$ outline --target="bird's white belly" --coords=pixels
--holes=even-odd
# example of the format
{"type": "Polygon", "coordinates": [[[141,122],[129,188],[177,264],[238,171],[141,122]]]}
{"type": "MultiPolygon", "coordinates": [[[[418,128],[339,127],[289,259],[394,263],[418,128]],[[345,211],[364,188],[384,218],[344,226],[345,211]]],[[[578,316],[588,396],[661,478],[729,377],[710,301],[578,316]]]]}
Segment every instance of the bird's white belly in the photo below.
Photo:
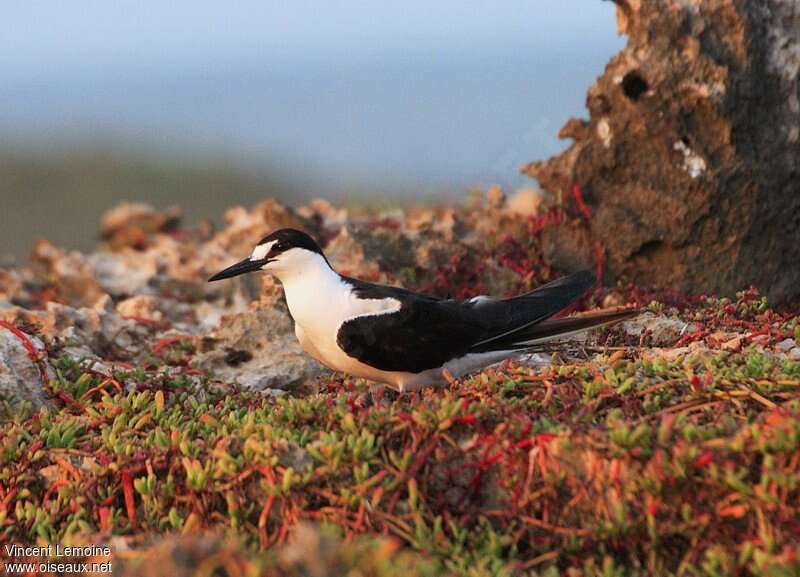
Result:
{"type": "Polygon", "coordinates": [[[338,346],[334,339],[329,338],[328,334],[310,329],[305,329],[301,324],[295,323],[295,333],[302,347],[307,353],[326,366],[334,370],[346,372],[351,372],[347,361],[354,361],[343,352],[338,346]]]}
{"type": "Polygon", "coordinates": [[[321,363],[331,369],[359,377],[390,384],[400,387],[402,383],[413,377],[412,373],[385,371],[369,366],[346,354],[338,345],[335,338],[329,338],[329,331],[317,332],[296,323],[295,328],[295,333],[301,345],[306,352],[321,363]]]}
{"type": "Polygon", "coordinates": [[[400,305],[395,299],[359,299],[354,295],[349,287],[336,277],[335,279],[321,279],[316,283],[306,282],[293,286],[291,290],[286,291],[288,305],[295,322],[295,333],[301,345],[306,352],[321,363],[331,369],[367,379],[384,382],[398,386],[402,376],[411,373],[400,373],[383,371],[369,366],[346,354],[338,345],[337,338],[339,329],[344,322],[361,316],[385,314],[397,311],[400,305]]]}

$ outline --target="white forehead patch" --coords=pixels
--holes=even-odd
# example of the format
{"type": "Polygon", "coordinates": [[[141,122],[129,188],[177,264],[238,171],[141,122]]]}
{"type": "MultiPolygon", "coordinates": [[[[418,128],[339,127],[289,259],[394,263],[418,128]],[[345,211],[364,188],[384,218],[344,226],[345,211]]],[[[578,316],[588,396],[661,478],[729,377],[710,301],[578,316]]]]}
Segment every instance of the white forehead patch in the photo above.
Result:
{"type": "Polygon", "coordinates": [[[267,243],[261,244],[256,247],[250,257],[252,261],[264,259],[273,245],[278,241],[274,240],[267,243]]]}

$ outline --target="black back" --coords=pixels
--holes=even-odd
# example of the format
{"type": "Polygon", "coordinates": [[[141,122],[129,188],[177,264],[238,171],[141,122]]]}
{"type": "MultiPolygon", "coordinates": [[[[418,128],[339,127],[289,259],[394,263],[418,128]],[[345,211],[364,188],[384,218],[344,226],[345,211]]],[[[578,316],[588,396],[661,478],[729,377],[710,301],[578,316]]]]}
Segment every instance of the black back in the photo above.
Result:
{"type": "Polygon", "coordinates": [[[449,361],[469,354],[514,349],[521,340],[517,333],[556,314],[582,295],[595,282],[591,273],[577,273],[548,284],[530,293],[509,299],[445,300],[416,294],[405,290],[368,283],[344,277],[359,297],[375,299],[394,298],[402,304],[400,310],[390,314],[362,316],[342,323],[337,336],[337,343],[348,355],[366,364],[382,370],[418,373],[427,370],[441,367],[449,361]]]}

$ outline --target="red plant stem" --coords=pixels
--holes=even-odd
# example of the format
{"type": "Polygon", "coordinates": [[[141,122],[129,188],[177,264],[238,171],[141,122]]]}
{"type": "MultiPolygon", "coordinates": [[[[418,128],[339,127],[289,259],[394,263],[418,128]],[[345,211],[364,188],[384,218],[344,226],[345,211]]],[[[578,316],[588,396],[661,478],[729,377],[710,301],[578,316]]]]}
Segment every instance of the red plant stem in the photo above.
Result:
{"type": "MultiPolygon", "coordinates": [[[[258,524],[261,546],[265,547],[269,544],[268,521],[269,515],[273,506],[275,498],[272,494],[266,500],[259,516],[258,524]]],[[[268,466],[258,467],[259,472],[266,478],[268,483],[274,487],[275,483],[275,478],[272,468],[268,466]]]]}
{"type": "Polygon", "coordinates": [[[266,500],[259,517],[258,526],[261,536],[262,545],[268,543],[268,532],[267,525],[269,514],[272,508],[275,498],[274,496],[270,495],[266,500]]]}
{"type": "Polygon", "coordinates": [[[692,464],[693,467],[697,469],[701,469],[705,467],[711,463],[714,459],[714,455],[710,451],[706,451],[697,457],[692,464]]]}
{"type": "Polygon", "coordinates": [[[173,336],[167,337],[158,340],[151,350],[152,354],[157,355],[166,347],[179,342],[186,340],[190,340],[193,338],[188,335],[177,335],[173,336]]]}
{"type": "Polygon", "coordinates": [[[134,498],[133,482],[130,473],[126,470],[121,471],[121,478],[127,514],[131,528],[136,529],[137,525],[135,499],[134,498]]]}
{"type": "Polygon", "coordinates": [[[591,211],[585,203],[582,194],[581,186],[577,184],[573,184],[571,192],[578,208],[580,212],[587,220],[591,219],[592,215],[591,211]]]}
{"type": "Polygon", "coordinates": [[[106,533],[110,532],[110,515],[111,509],[108,507],[102,506],[104,507],[99,507],[98,513],[99,521],[99,525],[102,532],[106,533]]]}
{"type": "Polygon", "coordinates": [[[355,533],[361,532],[364,523],[365,509],[365,505],[363,499],[360,504],[356,515],[356,519],[354,523],[352,528],[355,533]]]}
{"type": "Polygon", "coordinates": [[[107,384],[112,384],[119,394],[122,392],[122,387],[118,381],[111,377],[107,377],[98,385],[88,390],[81,396],[81,400],[85,399],[91,396],[91,394],[104,389],[107,384]]]}
{"type": "Polygon", "coordinates": [[[69,485],[69,481],[63,478],[54,481],[47,490],[42,499],[42,503],[46,505],[48,502],[52,494],[56,492],[60,487],[69,485]]]}

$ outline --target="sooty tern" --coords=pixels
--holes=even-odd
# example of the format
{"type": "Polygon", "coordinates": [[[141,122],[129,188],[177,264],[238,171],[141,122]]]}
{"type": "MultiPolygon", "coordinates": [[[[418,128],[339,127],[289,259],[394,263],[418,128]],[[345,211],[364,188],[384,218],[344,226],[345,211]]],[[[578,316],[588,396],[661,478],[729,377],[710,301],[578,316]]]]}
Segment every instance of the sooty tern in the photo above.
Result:
{"type": "Polygon", "coordinates": [[[304,350],[324,365],[334,370],[390,385],[403,392],[446,381],[444,370],[455,377],[480,369],[548,341],[635,316],[639,311],[629,309],[598,312],[558,319],[551,318],[583,295],[595,283],[592,273],[581,272],[559,279],[521,296],[503,299],[479,296],[466,300],[445,299],[422,295],[399,288],[374,284],[340,275],[333,269],[317,243],[305,233],[292,229],[280,229],[261,240],[249,257],[212,276],[209,282],[233,277],[244,273],[261,270],[271,273],[281,281],[290,313],[295,323],[295,334],[304,350]]]}

